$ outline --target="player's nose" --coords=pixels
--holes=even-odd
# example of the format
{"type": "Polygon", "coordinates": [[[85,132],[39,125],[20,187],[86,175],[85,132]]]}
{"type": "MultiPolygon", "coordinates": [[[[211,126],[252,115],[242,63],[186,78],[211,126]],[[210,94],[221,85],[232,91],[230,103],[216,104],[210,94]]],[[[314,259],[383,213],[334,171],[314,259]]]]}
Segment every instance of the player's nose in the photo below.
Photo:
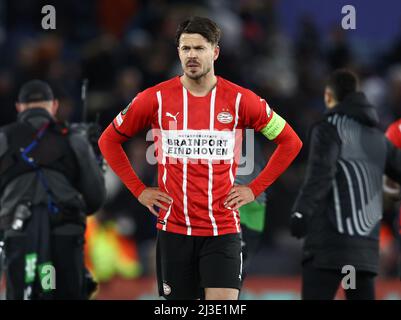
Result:
{"type": "Polygon", "coordinates": [[[188,57],[191,58],[195,58],[197,57],[196,50],[192,49],[190,49],[188,53],[188,57]]]}

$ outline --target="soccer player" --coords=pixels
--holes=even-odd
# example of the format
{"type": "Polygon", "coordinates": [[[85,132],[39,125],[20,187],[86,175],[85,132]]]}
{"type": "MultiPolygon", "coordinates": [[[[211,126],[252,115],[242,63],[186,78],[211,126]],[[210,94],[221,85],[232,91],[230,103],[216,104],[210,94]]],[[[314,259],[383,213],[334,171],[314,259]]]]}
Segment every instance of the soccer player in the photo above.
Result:
{"type": "Polygon", "coordinates": [[[252,201],[282,174],[298,154],[302,143],[288,123],[270,108],[266,101],[252,92],[215,75],[214,64],[219,55],[220,30],[213,21],[202,17],[192,17],[178,25],[176,36],[177,48],[183,71],[182,75],[156,85],[138,94],[126,108],[113,121],[106,129],[99,140],[100,149],[111,167],[138,200],[158,217],[157,262],[159,293],[167,299],[237,299],[241,283],[242,259],[240,236],[240,224],[238,208],[252,201]],[[241,130],[247,127],[253,128],[278,145],[274,153],[260,175],[247,185],[234,185],[241,143],[241,130]],[[158,161],[158,188],[147,187],[142,183],[133,170],[122,148],[121,144],[143,129],[150,126],[154,131],[158,161]]]}

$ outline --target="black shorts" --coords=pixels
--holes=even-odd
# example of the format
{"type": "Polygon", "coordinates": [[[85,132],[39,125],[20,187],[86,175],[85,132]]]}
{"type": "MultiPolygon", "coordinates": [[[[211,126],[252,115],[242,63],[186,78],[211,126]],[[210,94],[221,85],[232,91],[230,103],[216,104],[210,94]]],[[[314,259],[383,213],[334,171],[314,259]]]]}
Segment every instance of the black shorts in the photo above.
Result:
{"type": "Polygon", "coordinates": [[[198,299],[204,297],[204,288],[231,288],[240,289],[242,280],[242,261],[241,242],[239,234],[229,234],[218,236],[190,236],[162,231],[159,230],[157,240],[157,274],[159,291],[159,295],[171,300],[198,299]]]}

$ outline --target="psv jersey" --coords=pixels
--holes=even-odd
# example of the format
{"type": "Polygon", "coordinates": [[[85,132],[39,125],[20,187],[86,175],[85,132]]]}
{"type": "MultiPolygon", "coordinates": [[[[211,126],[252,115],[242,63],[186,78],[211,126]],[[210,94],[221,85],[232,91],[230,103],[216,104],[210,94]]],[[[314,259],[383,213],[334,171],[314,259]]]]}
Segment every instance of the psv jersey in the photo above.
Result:
{"type": "MultiPolygon", "coordinates": [[[[160,189],[174,199],[171,205],[165,204],[169,210],[160,209],[156,228],[170,232],[198,236],[213,236],[240,232],[239,212],[225,208],[223,203],[234,183],[242,142],[242,129],[249,127],[259,131],[264,128],[275,116],[266,101],[250,91],[217,76],[217,84],[208,95],[201,97],[193,96],[182,84],[178,76],[139,93],[132,101],[129,106],[116,116],[113,122],[114,129],[122,136],[131,137],[144,128],[151,127],[153,131],[158,162],[158,184],[160,189]]],[[[273,132],[278,129],[273,126],[269,129],[273,132]]],[[[281,127],[282,122],[276,124],[281,127]]]]}

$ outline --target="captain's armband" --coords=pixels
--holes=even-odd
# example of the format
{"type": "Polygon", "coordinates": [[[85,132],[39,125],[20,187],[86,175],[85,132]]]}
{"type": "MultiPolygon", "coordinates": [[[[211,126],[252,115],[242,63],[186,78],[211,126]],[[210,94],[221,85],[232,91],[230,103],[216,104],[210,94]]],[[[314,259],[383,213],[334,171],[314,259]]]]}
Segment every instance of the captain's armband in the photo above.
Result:
{"type": "Polygon", "coordinates": [[[273,112],[273,115],[271,119],[265,127],[260,130],[260,131],[267,139],[272,140],[273,140],[281,133],[285,126],[286,122],[282,117],[277,114],[277,113],[273,112]]]}

